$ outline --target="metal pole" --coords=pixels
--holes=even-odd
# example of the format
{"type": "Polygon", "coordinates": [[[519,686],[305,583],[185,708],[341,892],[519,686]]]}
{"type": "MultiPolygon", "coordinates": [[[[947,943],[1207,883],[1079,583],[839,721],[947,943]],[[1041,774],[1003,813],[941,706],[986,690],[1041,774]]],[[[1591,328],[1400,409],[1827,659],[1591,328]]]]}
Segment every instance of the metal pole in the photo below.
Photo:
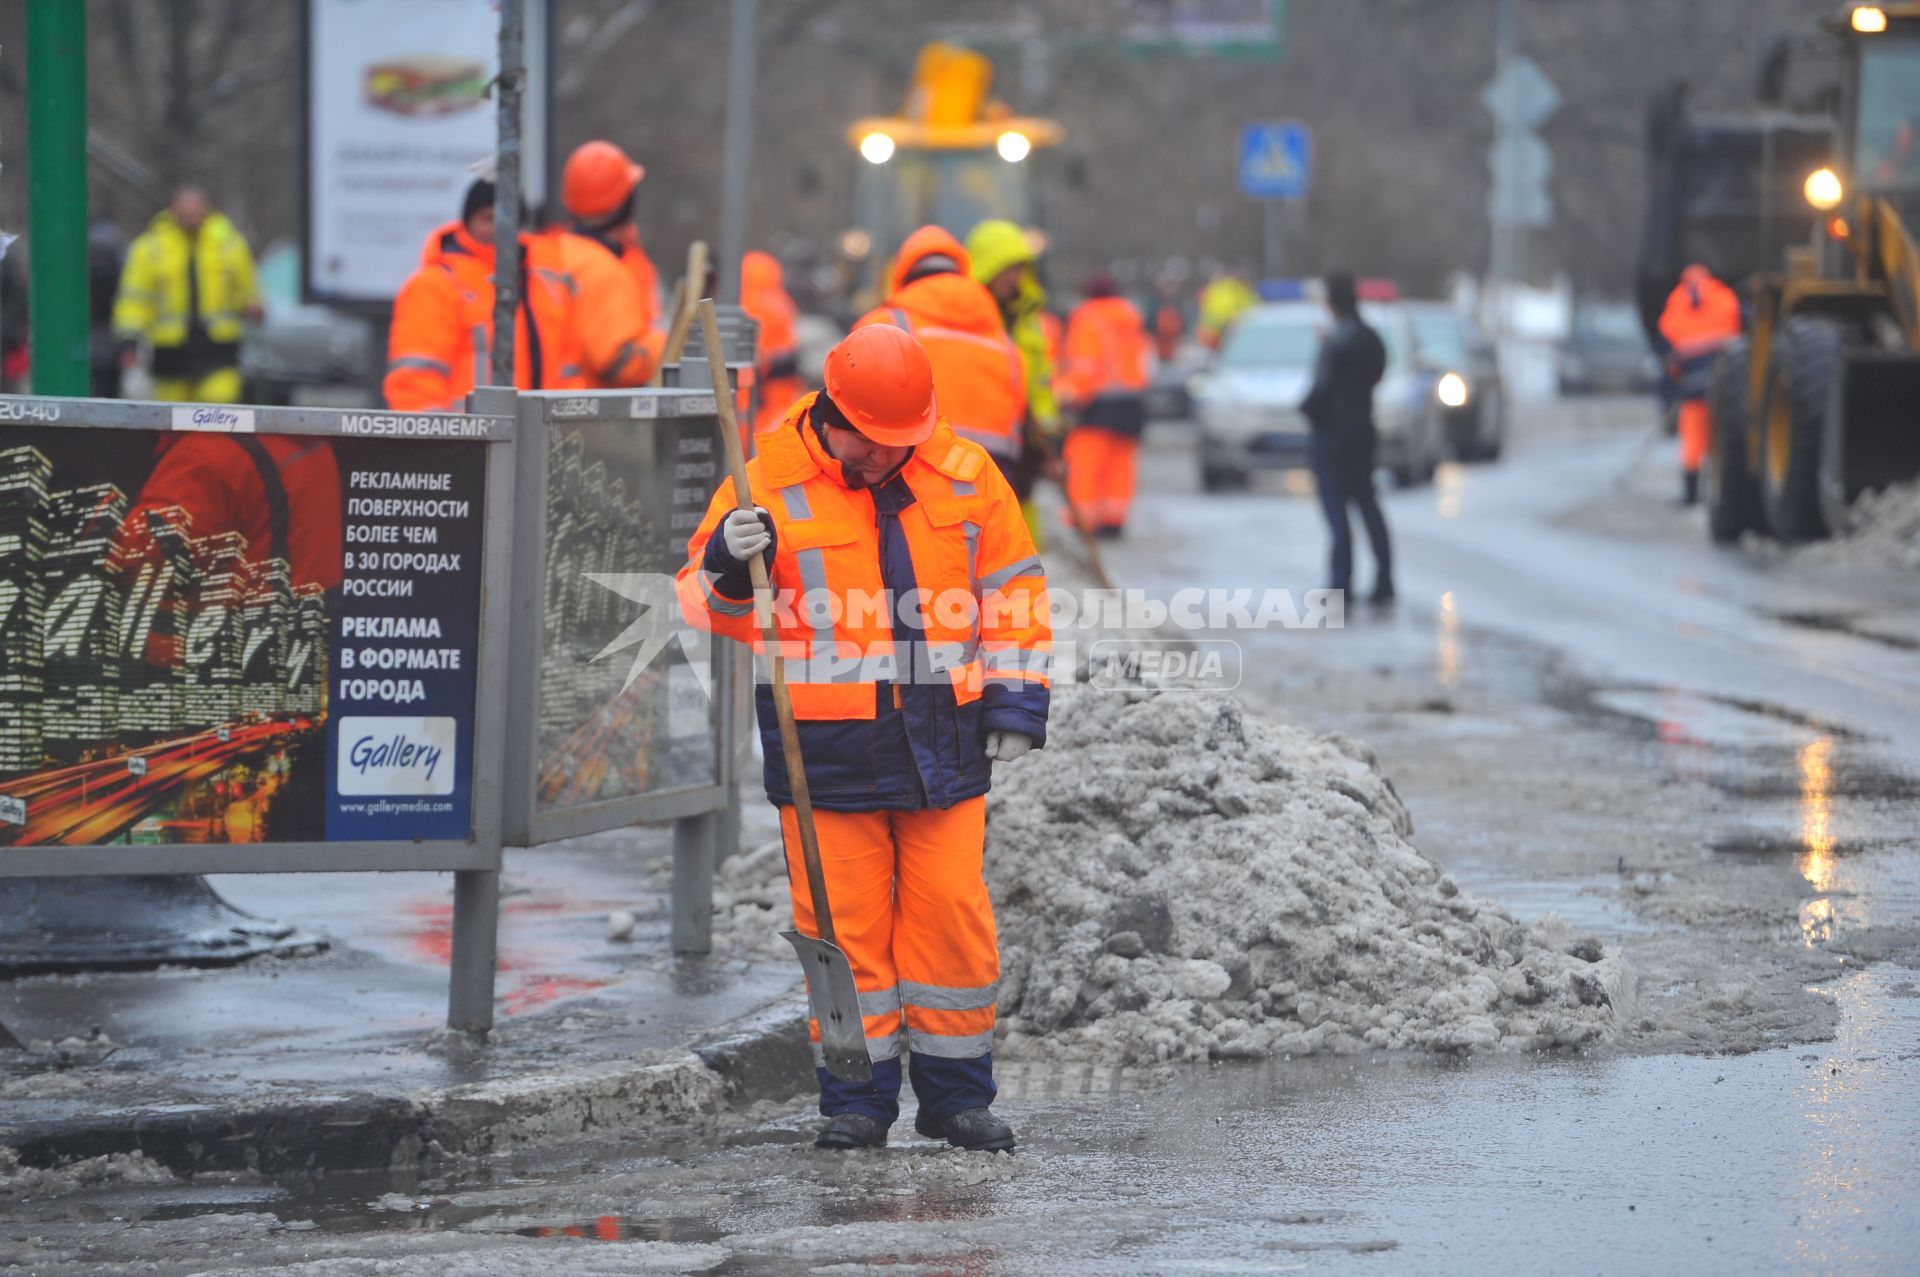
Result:
{"type": "Polygon", "coordinates": [[[1283,201],[1269,199],[1264,204],[1264,273],[1269,280],[1279,278],[1283,270],[1284,248],[1283,201]]]}
{"type": "Polygon", "coordinates": [[[716,813],[709,812],[677,819],[674,823],[671,904],[671,947],[676,954],[703,955],[711,952],[713,888],[716,859],[716,813]]]}
{"type": "Polygon", "coordinates": [[[484,1033],[492,1027],[496,965],[499,900],[499,872],[495,870],[455,871],[448,1025],[465,1032],[484,1033]]]}
{"type": "Polygon", "coordinates": [[[1517,192],[1518,150],[1521,130],[1513,121],[1517,114],[1517,78],[1506,74],[1516,54],[1517,38],[1517,0],[1499,0],[1496,16],[1496,74],[1501,74],[1509,96],[1506,117],[1496,124],[1496,143],[1507,152],[1509,180],[1508,202],[1497,204],[1491,227],[1491,276],[1496,285],[1498,326],[1504,331],[1507,321],[1508,293],[1515,267],[1515,210],[1510,203],[1517,192]]]}
{"type": "Polygon", "coordinates": [[[30,0],[27,12],[27,101],[31,264],[29,286],[31,369],[35,394],[85,397],[90,390],[88,291],[88,227],[85,5],[67,0],[30,0]]]}
{"type": "Polygon", "coordinates": [[[521,101],[525,79],[524,50],[524,17],[522,0],[500,0],[497,157],[496,162],[495,297],[490,385],[514,386],[516,315],[519,304],[520,264],[519,231],[521,195],[521,101]]]}
{"type": "Polygon", "coordinates": [[[723,296],[719,300],[737,304],[740,297],[740,263],[745,251],[749,175],[753,140],[757,0],[732,0],[732,11],[723,153],[723,191],[718,262],[723,296]]]}

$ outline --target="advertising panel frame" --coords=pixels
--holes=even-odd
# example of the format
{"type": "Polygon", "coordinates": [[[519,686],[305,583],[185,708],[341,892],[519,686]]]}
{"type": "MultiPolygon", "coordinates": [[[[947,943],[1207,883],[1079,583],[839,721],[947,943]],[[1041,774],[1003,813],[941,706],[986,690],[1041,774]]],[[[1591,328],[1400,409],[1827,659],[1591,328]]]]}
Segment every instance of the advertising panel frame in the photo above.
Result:
{"type": "MultiPolygon", "coordinates": [[[[471,835],[467,840],[329,842],[316,840],[234,844],[70,845],[0,849],[0,878],[181,873],[252,873],[450,870],[497,870],[500,864],[505,715],[483,695],[475,695],[471,835]]],[[[510,392],[491,414],[395,413],[373,410],[214,405],[0,395],[0,422],[54,430],[174,432],[175,413],[203,408],[250,413],[253,434],[285,434],[358,439],[388,437],[371,430],[355,428],[352,419],[421,424],[461,433],[402,436],[487,448],[485,521],[482,529],[480,613],[476,655],[476,686],[497,685],[506,675],[507,645],[488,636],[504,633],[511,590],[513,505],[512,460],[515,429],[510,392]]]]}
{"type": "MultiPolygon", "coordinates": [[[[616,422],[652,429],[659,420],[714,417],[714,410],[692,411],[714,403],[711,389],[640,389],[594,392],[543,391],[518,394],[514,579],[517,585],[511,620],[512,655],[507,708],[504,830],[508,846],[530,846],[636,824],[676,821],[676,864],[692,853],[708,860],[710,881],[712,816],[731,808],[736,777],[735,720],[724,708],[734,702],[738,667],[728,643],[717,641],[710,646],[710,717],[714,730],[714,781],[606,799],[543,813],[538,808],[540,677],[545,651],[544,602],[546,593],[550,439],[553,429],[616,422]]],[[[680,951],[704,951],[704,944],[685,949],[676,938],[680,951]]]]}
{"type": "Polygon", "coordinates": [[[231,844],[84,845],[0,849],[0,879],[96,877],[163,874],[448,871],[454,872],[447,1023],[454,1029],[485,1033],[493,1023],[497,959],[505,714],[481,689],[502,685],[508,674],[507,622],[512,589],[515,416],[512,390],[482,389],[469,398],[473,413],[398,413],[368,410],[193,404],[0,395],[0,440],[10,424],[37,428],[174,432],[178,414],[210,409],[232,425],[231,433],[308,435],[335,438],[416,438],[485,448],[484,517],[481,534],[480,596],[476,629],[470,834],[465,840],[296,841],[231,844]]]}

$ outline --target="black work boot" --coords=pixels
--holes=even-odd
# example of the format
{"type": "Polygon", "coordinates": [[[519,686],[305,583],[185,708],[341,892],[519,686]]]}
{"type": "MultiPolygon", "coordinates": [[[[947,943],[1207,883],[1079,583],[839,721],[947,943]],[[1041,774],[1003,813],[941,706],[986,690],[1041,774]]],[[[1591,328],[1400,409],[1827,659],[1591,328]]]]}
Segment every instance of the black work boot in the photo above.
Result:
{"type": "Polygon", "coordinates": [[[1016,1143],[1013,1129],[983,1106],[958,1112],[936,1122],[930,1121],[923,1112],[915,1117],[915,1130],[922,1135],[934,1139],[944,1138],[953,1147],[976,1151],[1012,1151],[1016,1143]]]}
{"type": "Polygon", "coordinates": [[[816,1136],[815,1147],[841,1151],[863,1148],[883,1148],[887,1143],[888,1128],[877,1120],[867,1115],[849,1112],[833,1116],[816,1136]]]}
{"type": "Polygon", "coordinates": [[[1683,491],[1680,505],[1685,506],[1691,506],[1697,504],[1699,497],[1699,475],[1697,471],[1683,472],[1683,491]]]}

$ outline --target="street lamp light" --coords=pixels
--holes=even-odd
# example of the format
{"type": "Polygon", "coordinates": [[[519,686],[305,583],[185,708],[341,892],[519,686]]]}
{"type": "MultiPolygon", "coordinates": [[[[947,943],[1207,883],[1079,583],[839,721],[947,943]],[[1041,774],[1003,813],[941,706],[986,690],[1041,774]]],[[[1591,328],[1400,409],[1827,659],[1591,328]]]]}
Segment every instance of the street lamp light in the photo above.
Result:
{"type": "Polygon", "coordinates": [[[1032,141],[1027,135],[1016,130],[1010,130],[1000,134],[996,142],[996,148],[1001,158],[1008,163],[1017,163],[1023,161],[1032,151],[1032,141]]]}

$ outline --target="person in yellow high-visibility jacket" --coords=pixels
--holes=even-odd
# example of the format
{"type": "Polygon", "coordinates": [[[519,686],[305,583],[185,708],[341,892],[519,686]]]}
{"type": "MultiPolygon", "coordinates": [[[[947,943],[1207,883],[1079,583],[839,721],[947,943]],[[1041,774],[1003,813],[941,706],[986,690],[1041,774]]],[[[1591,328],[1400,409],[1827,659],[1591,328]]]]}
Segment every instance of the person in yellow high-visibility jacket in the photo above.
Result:
{"type": "Polygon", "coordinates": [[[243,396],[238,353],[245,320],[260,315],[253,256],[244,237],[225,216],[212,209],[205,191],[183,186],[129,248],[112,317],[115,332],[123,343],[144,341],[150,346],[155,398],[169,401],[236,402],[243,396]]]}

